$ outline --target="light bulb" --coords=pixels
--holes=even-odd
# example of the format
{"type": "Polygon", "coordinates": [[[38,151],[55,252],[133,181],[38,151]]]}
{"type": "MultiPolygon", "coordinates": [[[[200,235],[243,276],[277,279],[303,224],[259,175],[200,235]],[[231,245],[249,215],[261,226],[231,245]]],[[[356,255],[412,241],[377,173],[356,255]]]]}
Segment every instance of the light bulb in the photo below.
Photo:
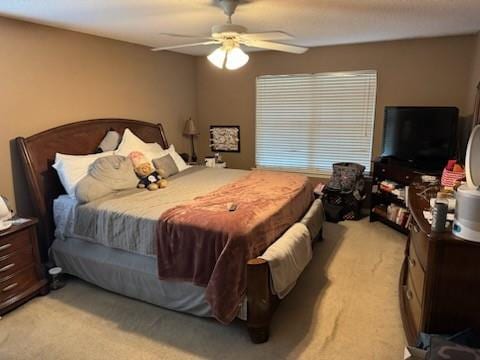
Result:
{"type": "Polygon", "coordinates": [[[227,53],[227,57],[225,67],[229,70],[235,70],[240,68],[246,64],[249,60],[249,56],[241,50],[239,46],[237,46],[228,51],[227,53]]]}
{"type": "Polygon", "coordinates": [[[207,58],[212,64],[221,69],[223,69],[225,62],[225,60],[227,53],[223,47],[220,47],[215,50],[209,55],[208,54],[207,58]]]}

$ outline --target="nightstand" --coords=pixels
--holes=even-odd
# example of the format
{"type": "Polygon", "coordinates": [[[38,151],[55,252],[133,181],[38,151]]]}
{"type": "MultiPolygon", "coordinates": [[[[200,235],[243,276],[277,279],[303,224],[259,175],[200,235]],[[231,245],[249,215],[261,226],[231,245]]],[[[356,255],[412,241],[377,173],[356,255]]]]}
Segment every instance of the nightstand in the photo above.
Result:
{"type": "Polygon", "coordinates": [[[30,219],[22,224],[10,226],[10,228],[0,232],[0,315],[2,315],[27,301],[37,295],[46,295],[48,292],[48,283],[40,259],[37,241],[36,227],[37,219],[30,219]]]}

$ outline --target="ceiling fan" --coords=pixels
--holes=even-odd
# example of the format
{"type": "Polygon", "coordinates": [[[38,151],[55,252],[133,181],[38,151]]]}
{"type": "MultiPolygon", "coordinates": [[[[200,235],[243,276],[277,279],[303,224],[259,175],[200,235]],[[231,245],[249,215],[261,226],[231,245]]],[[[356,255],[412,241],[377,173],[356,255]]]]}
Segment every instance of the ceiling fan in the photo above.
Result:
{"type": "Polygon", "coordinates": [[[161,34],[168,36],[182,38],[190,38],[204,41],[199,42],[154,48],[152,51],[172,50],[188,47],[217,44],[221,46],[215,50],[207,57],[210,62],[216,66],[223,69],[234,70],[243,66],[248,62],[249,57],[240,47],[240,45],[251,47],[278,51],[297,54],[301,54],[307,51],[309,48],[292,45],[275,42],[271,40],[290,40],[294,38],[285,32],[281,31],[273,31],[254,33],[249,33],[246,27],[232,23],[231,18],[240,2],[240,0],[217,0],[228,17],[227,23],[222,25],[214,25],[211,30],[211,36],[207,37],[166,33],[161,34]]]}

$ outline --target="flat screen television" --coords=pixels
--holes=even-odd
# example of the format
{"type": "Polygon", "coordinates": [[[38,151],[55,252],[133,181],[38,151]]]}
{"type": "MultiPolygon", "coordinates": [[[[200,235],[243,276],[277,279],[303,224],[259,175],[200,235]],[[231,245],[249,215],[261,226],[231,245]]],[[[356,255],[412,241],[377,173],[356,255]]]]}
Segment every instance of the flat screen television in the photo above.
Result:
{"type": "Polygon", "coordinates": [[[456,133],[458,118],[458,108],[454,107],[397,107],[389,106],[385,108],[384,118],[383,157],[389,157],[408,164],[415,168],[423,170],[441,170],[446,164],[448,160],[455,156],[456,148],[456,133]]]}

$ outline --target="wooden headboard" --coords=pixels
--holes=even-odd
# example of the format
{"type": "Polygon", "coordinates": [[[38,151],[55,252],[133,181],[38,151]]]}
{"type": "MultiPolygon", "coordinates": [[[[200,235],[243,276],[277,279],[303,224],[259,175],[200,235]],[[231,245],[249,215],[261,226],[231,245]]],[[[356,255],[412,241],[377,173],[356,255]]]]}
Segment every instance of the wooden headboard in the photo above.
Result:
{"type": "Polygon", "coordinates": [[[169,147],[162,125],[135,120],[123,119],[92,119],[73,123],[53,128],[27,138],[19,137],[15,139],[25,173],[33,208],[33,212],[39,221],[38,227],[40,252],[43,261],[47,261],[49,248],[54,239],[53,200],[65,192],[60,182],[56,172],[52,167],[57,152],[66,154],[81,155],[94,153],[99,144],[109,129],[113,129],[122,134],[127,127],[145,142],[157,142],[164,148],[169,147]]]}

